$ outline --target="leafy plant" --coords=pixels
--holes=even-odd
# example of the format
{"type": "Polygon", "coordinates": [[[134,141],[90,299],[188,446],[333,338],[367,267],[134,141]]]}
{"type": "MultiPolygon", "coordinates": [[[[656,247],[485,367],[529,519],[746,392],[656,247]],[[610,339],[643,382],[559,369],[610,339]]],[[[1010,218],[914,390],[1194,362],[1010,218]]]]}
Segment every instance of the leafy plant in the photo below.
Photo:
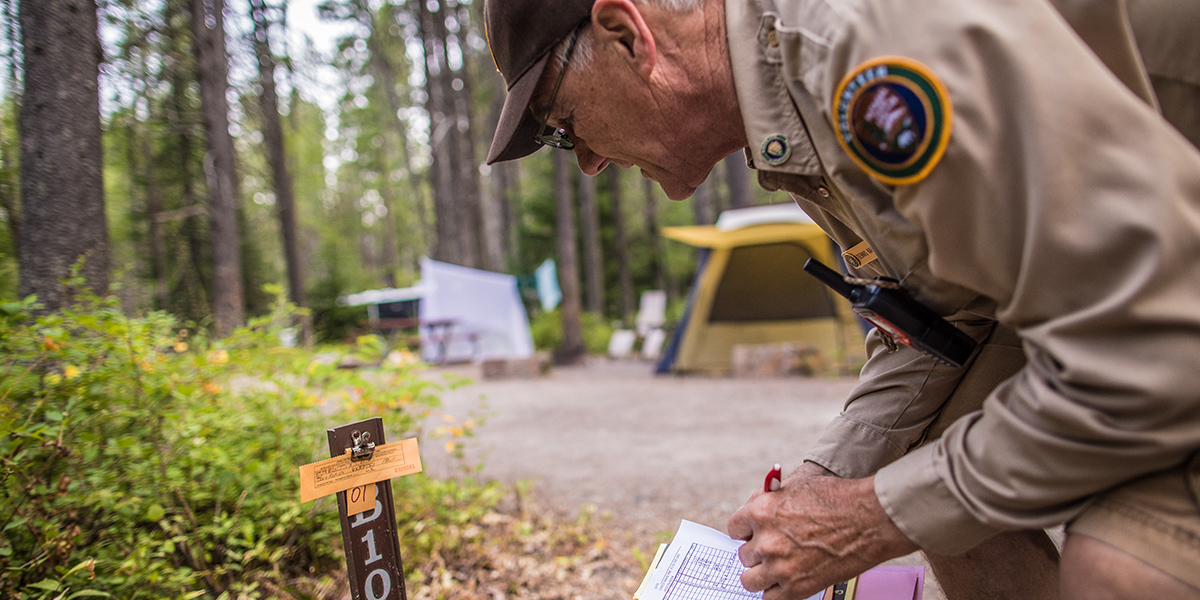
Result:
{"type": "MultiPolygon", "coordinates": [[[[530,322],[531,334],[533,338],[535,347],[540,350],[553,350],[562,344],[562,331],[561,312],[557,310],[546,312],[539,312],[532,317],[530,322]]],[[[613,326],[598,313],[584,312],[582,316],[582,320],[584,344],[589,353],[601,354],[606,353],[613,326]]]]}
{"type": "MultiPolygon", "coordinates": [[[[122,314],[114,301],[82,294],[79,303],[56,314],[33,318],[34,299],[0,304],[0,451],[0,597],[21,599],[80,598],[308,597],[331,585],[343,567],[336,504],[328,499],[300,505],[296,467],[325,457],[322,431],[331,424],[381,415],[398,436],[410,436],[439,401],[438,384],[420,375],[417,361],[385,361],[379,369],[344,371],[310,351],[279,347],[278,331],[292,323],[294,309],[278,298],[273,311],[223,340],[211,340],[179,327],[171,317],[157,313],[134,319],[122,314]]],[[[458,511],[431,515],[453,521],[469,518],[494,504],[495,489],[481,484],[437,481],[421,476],[398,480],[408,498],[454,498],[458,511]]],[[[421,551],[454,546],[451,536],[426,537],[412,559],[422,561],[421,551]]],[[[407,522],[431,509],[406,499],[400,521],[407,522]]]]}

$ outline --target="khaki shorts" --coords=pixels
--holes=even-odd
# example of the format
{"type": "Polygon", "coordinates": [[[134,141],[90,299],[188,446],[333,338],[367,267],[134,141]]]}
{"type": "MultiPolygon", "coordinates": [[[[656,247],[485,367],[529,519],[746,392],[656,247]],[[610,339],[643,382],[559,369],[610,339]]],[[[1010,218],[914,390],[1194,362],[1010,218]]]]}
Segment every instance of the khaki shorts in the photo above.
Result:
{"type": "Polygon", "coordinates": [[[1087,509],[1066,526],[1067,533],[1087,535],[1117,548],[1195,587],[1200,588],[1200,478],[1200,454],[1186,466],[1141,478],[1098,496],[1087,509]]]}

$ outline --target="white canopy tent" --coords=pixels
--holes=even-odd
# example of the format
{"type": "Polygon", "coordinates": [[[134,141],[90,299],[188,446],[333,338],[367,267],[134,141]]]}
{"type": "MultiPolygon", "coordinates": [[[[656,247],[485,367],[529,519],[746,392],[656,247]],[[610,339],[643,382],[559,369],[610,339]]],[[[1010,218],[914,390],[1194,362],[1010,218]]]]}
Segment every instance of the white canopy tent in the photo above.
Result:
{"type": "Polygon", "coordinates": [[[459,266],[423,258],[421,262],[420,307],[422,357],[430,362],[528,358],[534,355],[534,346],[526,312],[519,295],[515,276],[459,266]]]}
{"type": "Polygon", "coordinates": [[[422,358],[429,362],[455,362],[530,358],[535,352],[527,316],[519,295],[516,277],[509,275],[469,268],[424,258],[421,262],[421,281],[409,288],[370,290],[339,298],[339,303],[350,306],[367,305],[372,328],[381,323],[380,306],[416,300],[417,304],[416,319],[406,319],[419,328],[422,358]]]}

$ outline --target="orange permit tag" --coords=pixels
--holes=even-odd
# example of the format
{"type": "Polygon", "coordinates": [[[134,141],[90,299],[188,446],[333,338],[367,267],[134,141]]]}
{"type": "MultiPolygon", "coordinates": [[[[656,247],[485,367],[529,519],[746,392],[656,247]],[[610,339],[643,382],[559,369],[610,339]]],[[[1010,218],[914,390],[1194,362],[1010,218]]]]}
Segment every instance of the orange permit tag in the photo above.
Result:
{"type": "Polygon", "coordinates": [[[423,471],[416,437],[400,441],[376,446],[372,458],[352,462],[349,451],[343,455],[299,467],[301,502],[307,502],[323,496],[345,491],[381,481],[423,471]]]}

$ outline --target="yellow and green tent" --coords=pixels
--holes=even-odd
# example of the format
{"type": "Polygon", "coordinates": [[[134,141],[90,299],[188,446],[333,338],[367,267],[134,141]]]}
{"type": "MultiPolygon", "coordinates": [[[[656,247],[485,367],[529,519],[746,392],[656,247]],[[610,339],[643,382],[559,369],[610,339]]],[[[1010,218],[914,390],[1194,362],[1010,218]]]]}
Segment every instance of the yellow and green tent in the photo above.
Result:
{"type": "Polygon", "coordinates": [[[715,226],[664,227],[662,236],[701,248],[696,275],[683,316],[657,366],[657,372],[728,374],[734,346],[742,344],[756,345],[790,343],[814,349],[835,364],[863,360],[863,328],[847,301],[802,270],[806,260],[812,257],[837,270],[842,264],[829,237],[793,203],[724,211],[715,226]]]}

